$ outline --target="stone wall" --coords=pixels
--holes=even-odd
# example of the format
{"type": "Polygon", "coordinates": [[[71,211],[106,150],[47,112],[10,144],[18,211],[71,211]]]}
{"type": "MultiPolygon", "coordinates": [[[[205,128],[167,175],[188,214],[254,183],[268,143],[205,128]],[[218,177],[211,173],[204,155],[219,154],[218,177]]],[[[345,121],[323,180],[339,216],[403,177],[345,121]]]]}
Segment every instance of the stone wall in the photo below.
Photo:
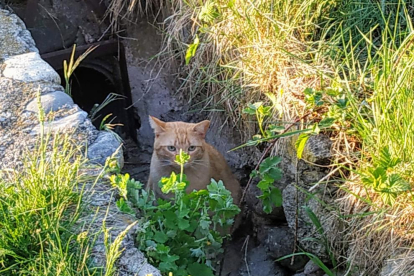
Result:
{"type": "MultiPolygon", "coordinates": [[[[81,146],[87,148],[87,156],[91,162],[101,164],[119,148],[120,144],[111,133],[96,130],[89,119],[87,113],[80,109],[64,91],[59,76],[40,56],[30,33],[26,28],[22,20],[7,10],[0,9],[0,169],[15,169],[22,165],[22,161],[26,152],[34,147],[39,137],[40,129],[38,103],[37,95],[40,95],[41,104],[49,121],[46,125],[46,131],[68,133],[81,146]]],[[[101,229],[103,219],[106,219],[106,227],[111,229],[112,240],[130,224],[134,221],[134,216],[119,213],[114,200],[115,193],[107,183],[99,183],[95,185],[87,185],[87,189],[85,201],[91,211],[92,216],[81,218],[95,224],[90,229],[101,229]]],[[[148,264],[143,254],[134,247],[133,228],[123,240],[122,246],[123,252],[117,264],[119,275],[135,275],[144,276],[149,273],[160,275],[158,270],[148,264]]],[[[92,251],[92,257],[97,266],[105,266],[105,250],[102,234],[96,242],[92,251]]],[[[123,163],[122,149],[117,155],[119,163],[123,163]]]]}

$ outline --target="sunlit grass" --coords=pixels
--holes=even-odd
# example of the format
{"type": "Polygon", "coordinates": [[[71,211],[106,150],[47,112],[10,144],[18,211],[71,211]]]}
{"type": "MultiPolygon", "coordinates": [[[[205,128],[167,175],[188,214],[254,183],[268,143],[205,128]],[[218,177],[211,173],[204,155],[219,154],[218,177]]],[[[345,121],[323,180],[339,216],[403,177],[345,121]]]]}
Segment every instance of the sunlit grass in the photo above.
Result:
{"type": "Polygon", "coordinates": [[[88,236],[76,233],[75,226],[81,211],[82,194],[79,190],[79,170],[84,162],[77,148],[72,145],[67,137],[54,137],[48,136],[39,143],[32,152],[26,152],[27,156],[21,168],[1,172],[0,185],[0,275],[90,275],[92,271],[88,270],[87,261],[89,255],[88,236]]]}
{"type": "Polygon", "coordinates": [[[0,171],[0,275],[31,275],[35,276],[78,275],[114,275],[114,264],[121,252],[120,243],[129,227],[122,232],[112,242],[109,238],[110,229],[103,227],[97,230],[93,220],[84,220],[83,217],[89,215],[90,209],[85,209],[84,199],[91,190],[84,183],[96,183],[102,174],[97,177],[88,176],[87,161],[81,148],[68,135],[58,134],[42,134],[38,142],[31,151],[25,150],[25,157],[21,166],[0,171]],[[91,250],[98,235],[105,235],[104,243],[107,248],[106,255],[106,269],[102,268],[91,262],[91,250]]]}

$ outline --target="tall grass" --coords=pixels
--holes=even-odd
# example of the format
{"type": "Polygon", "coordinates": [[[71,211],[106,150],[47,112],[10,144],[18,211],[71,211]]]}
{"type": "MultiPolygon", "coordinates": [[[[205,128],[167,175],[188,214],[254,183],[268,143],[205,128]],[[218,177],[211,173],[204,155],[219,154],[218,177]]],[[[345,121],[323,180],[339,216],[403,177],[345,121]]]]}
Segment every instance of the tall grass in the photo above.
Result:
{"type": "Polygon", "coordinates": [[[160,54],[170,57],[175,52],[183,59],[187,47],[195,40],[196,34],[200,39],[200,43],[194,56],[188,66],[183,67],[185,77],[183,81],[182,90],[190,93],[190,100],[194,99],[195,109],[226,110],[233,122],[237,122],[242,116],[242,110],[247,103],[260,99],[265,91],[277,95],[279,115],[286,120],[294,118],[303,111],[304,106],[301,93],[306,87],[319,85],[321,73],[325,71],[323,59],[318,63],[313,62],[318,57],[314,51],[312,39],[318,36],[320,27],[330,21],[325,15],[341,1],[318,1],[314,0],[300,1],[220,1],[185,1],[177,0],[171,2],[171,16],[165,20],[165,47],[160,54]]]}
{"type": "Polygon", "coordinates": [[[0,180],[0,275],[87,275],[94,274],[88,268],[86,261],[89,254],[88,238],[74,232],[75,224],[80,214],[82,194],[78,193],[80,176],[79,170],[84,161],[78,151],[67,137],[49,137],[41,140],[34,151],[27,154],[23,166],[17,170],[3,171],[0,180]]]}
{"type": "Polygon", "coordinates": [[[35,276],[80,275],[114,275],[114,264],[121,252],[119,245],[129,228],[124,231],[113,241],[108,240],[109,230],[104,227],[99,231],[93,221],[85,221],[81,219],[85,213],[83,198],[87,189],[81,184],[92,181],[86,174],[85,170],[86,160],[80,148],[71,139],[69,135],[57,134],[53,136],[49,134],[42,134],[38,142],[31,151],[27,150],[22,166],[0,171],[0,275],[31,275],[35,276]],[[105,235],[105,244],[110,250],[106,252],[107,268],[103,269],[90,262],[91,250],[97,236],[102,231],[105,235]],[[92,232],[90,226],[95,225],[92,232]]]}
{"type": "MultiPolygon", "coordinates": [[[[343,188],[347,192],[343,194],[338,203],[343,209],[349,229],[346,239],[349,243],[349,259],[368,274],[377,273],[385,259],[407,254],[412,246],[414,225],[413,221],[414,211],[414,203],[410,188],[413,184],[414,156],[413,112],[414,76],[412,71],[414,50],[412,43],[414,33],[408,8],[403,1],[395,1],[383,7],[379,5],[374,6],[370,13],[374,13],[381,19],[365,33],[360,33],[360,40],[351,41],[343,49],[343,62],[338,65],[338,75],[350,100],[349,116],[351,117],[352,131],[360,139],[361,149],[358,155],[357,171],[343,188]]],[[[414,269],[412,262],[401,262],[397,269],[403,276],[414,269]]]]}

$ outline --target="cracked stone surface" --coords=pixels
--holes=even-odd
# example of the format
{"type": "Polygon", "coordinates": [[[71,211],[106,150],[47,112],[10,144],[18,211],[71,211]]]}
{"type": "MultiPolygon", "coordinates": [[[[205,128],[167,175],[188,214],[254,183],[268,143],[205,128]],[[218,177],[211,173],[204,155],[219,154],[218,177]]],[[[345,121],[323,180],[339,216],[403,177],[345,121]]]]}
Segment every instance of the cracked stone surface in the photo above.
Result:
{"type": "MultiPolygon", "coordinates": [[[[99,131],[93,126],[86,113],[77,106],[70,97],[65,94],[58,74],[45,62],[40,57],[30,34],[26,29],[23,22],[15,15],[0,8],[0,169],[18,169],[23,163],[24,158],[35,149],[42,129],[40,122],[42,113],[37,109],[39,100],[45,113],[43,122],[45,132],[57,132],[67,134],[83,153],[88,148],[87,156],[101,164],[120,147],[120,143],[111,133],[99,131]]],[[[99,232],[105,219],[107,230],[109,228],[112,241],[134,221],[136,217],[119,212],[115,202],[117,194],[104,178],[96,184],[87,184],[84,201],[91,213],[85,215],[80,220],[87,223],[98,235],[90,256],[98,267],[105,267],[105,249],[103,233],[99,232]]],[[[145,257],[134,245],[134,227],[126,235],[121,244],[122,255],[116,264],[117,275],[124,276],[136,275],[141,276],[151,273],[155,276],[160,276],[159,271],[148,263],[145,257]]],[[[119,149],[119,161],[122,165],[122,149],[119,149]]],[[[93,171],[89,168],[86,173],[93,175],[93,171]]]]}
{"type": "Polygon", "coordinates": [[[1,60],[10,56],[17,55],[29,52],[38,52],[33,39],[30,33],[26,28],[23,22],[20,18],[6,10],[0,9],[0,50],[0,63],[1,60]]]}

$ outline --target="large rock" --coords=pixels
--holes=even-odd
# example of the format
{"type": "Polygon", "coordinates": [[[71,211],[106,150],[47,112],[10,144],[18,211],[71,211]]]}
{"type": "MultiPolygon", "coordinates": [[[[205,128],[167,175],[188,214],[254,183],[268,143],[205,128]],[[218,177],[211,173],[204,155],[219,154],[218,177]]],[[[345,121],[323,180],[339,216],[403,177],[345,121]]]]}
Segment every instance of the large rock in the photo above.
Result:
{"type": "MultiPolygon", "coordinates": [[[[52,111],[56,111],[64,107],[73,107],[74,102],[73,101],[71,97],[65,93],[60,91],[54,91],[54,92],[43,95],[40,97],[41,105],[42,108],[45,113],[48,113],[52,111]]],[[[26,110],[32,112],[39,113],[38,98],[34,99],[26,106],[26,110]]]]}
{"type": "MultiPolygon", "coordinates": [[[[119,146],[120,142],[114,140],[110,133],[98,132],[87,117],[87,113],[74,104],[71,98],[63,94],[63,89],[60,85],[59,75],[46,63],[39,56],[29,32],[25,28],[21,20],[7,11],[0,10],[0,170],[4,168],[17,170],[23,165],[22,161],[28,153],[34,152],[40,138],[41,129],[39,119],[43,119],[45,133],[54,132],[65,133],[68,137],[79,149],[80,154],[90,144],[89,151],[91,159],[104,160],[114,152],[119,146]],[[46,113],[44,117],[38,115],[37,96],[40,96],[40,101],[46,113]]],[[[105,267],[106,257],[104,237],[102,231],[103,219],[110,232],[111,242],[121,233],[126,234],[119,248],[122,252],[121,259],[116,262],[117,275],[124,276],[138,275],[143,276],[150,272],[155,276],[160,276],[159,270],[148,264],[143,254],[134,246],[134,233],[136,229],[127,227],[136,221],[136,217],[120,213],[115,202],[116,192],[107,184],[102,182],[96,183],[87,183],[81,188],[85,190],[83,201],[91,209],[90,213],[82,215],[79,228],[86,226],[96,240],[91,252],[91,259],[97,267],[105,267]]],[[[93,174],[93,166],[87,166],[84,173],[93,174]]],[[[81,232],[86,229],[73,229],[81,232]]]]}
{"type": "Polygon", "coordinates": [[[290,227],[294,232],[297,225],[297,237],[299,245],[304,251],[309,252],[317,256],[322,260],[329,263],[330,260],[327,251],[331,248],[325,248],[325,243],[324,241],[328,232],[335,232],[339,230],[335,228],[336,222],[334,216],[330,215],[329,211],[325,209],[323,205],[318,200],[316,195],[309,198],[309,195],[302,190],[297,188],[294,184],[290,184],[283,190],[283,205],[287,222],[290,227]],[[304,206],[309,207],[316,216],[320,222],[321,222],[324,234],[322,236],[305,211],[304,206]]]}
{"type": "Polygon", "coordinates": [[[115,158],[117,159],[118,165],[122,168],[124,163],[123,156],[123,152],[121,146],[121,142],[116,138],[114,134],[106,131],[101,131],[96,139],[93,144],[89,146],[87,156],[90,161],[94,163],[99,163],[97,164],[105,165],[106,159],[111,156],[115,153],[115,158]]]}
{"type": "Polygon", "coordinates": [[[40,55],[36,52],[31,52],[7,58],[4,62],[5,67],[2,73],[4,77],[9,78],[15,80],[26,82],[51,82],[57,84],[61,83],[60,77],[56,71],[47,63],[41,59],[40,55]]]}
{"type": "MultiPolygon", "coordinates": [[[[261,243],[266,248],[269,255],[275,260],[280,258],[291,254],[295,252],[294,247],[295,242],[294,240],[294,236],[290,228],[286,226],[279,226],[275,227],[264,227],[259,230],[257,235],[258,239],[261,243]]],[[[308,258],[302,255],[298,255],[293,258],[289,258],[279,261],[279,264],[285,267],[294,272],[299,270],[303,268],[307,262],[308,258]]]]}
{"type": "Polygon", "coordinates": [[[243,276],[257,275],[270,276],[285,276],[289,275],[284,268],[283,268],[276,263],[269,257],[265,248],[266,247],[258,246],[260,247],[253,248],[248,254],[247,258],[247,262],[241,269],[238,275],[243,276]]]}
{"type": "Polygon", "coordinates": [[[30,52],[38,52],[38,51],[28,29],[27,31],[22,20],[15,15],[6,10],[0,10],[0,62],[4,59],[10,56],[17,55],[30,52]]]}

